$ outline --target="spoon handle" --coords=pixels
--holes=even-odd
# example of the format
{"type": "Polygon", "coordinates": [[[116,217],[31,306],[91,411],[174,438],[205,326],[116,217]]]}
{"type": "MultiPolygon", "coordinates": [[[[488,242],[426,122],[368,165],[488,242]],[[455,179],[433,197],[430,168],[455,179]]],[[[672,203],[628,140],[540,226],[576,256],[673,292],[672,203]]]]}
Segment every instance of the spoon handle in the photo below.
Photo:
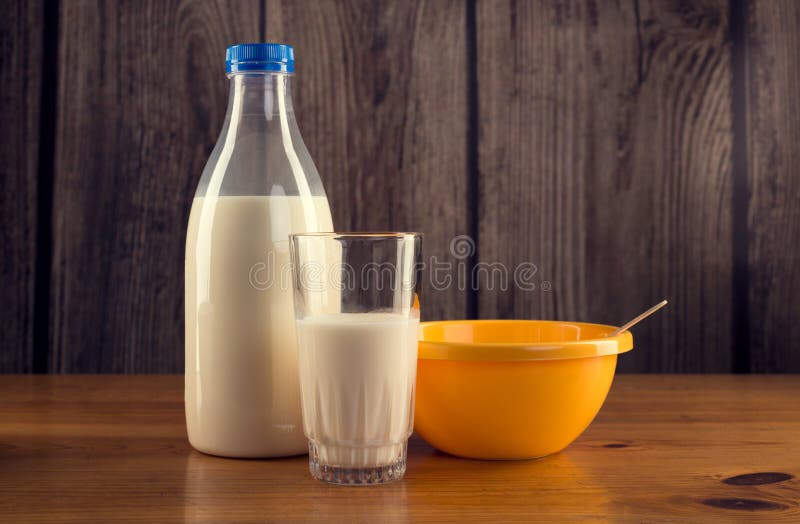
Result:
{"type": "Polygon", "coordinates": [[[633,326],[637,324],[644,319],[648,317],[663,307],[667,305],[668,301],[664,300],[650,308],[615,330],[608,336],[616,336],[628,330],[633,326]]]}

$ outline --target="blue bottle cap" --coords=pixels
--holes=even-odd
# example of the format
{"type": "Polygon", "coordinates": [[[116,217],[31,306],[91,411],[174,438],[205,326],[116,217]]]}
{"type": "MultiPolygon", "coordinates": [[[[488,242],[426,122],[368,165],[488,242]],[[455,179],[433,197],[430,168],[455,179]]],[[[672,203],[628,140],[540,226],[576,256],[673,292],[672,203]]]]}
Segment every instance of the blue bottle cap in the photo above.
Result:
{"type": "Polygon", "coordinates": [[[264,71],[290,73],[294,73],[294,51],[292,46],[284,44],[272,43],[257,43],[253,44],[240,44],[229,46],[226,51],[226,73],[232,73],[250,71],[264,71]]]}

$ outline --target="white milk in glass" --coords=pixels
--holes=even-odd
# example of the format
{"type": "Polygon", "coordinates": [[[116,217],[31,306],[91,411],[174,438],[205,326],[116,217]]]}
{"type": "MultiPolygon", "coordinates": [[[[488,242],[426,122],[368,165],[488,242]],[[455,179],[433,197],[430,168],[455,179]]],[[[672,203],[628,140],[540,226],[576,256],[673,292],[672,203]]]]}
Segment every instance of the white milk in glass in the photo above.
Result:
{"type": "Polygon", "coordinates": [[[347,468],[372,467],[391,464],[401,458],[403,447],[413,428],[413,392],[416,371],[418,319],[392,313],[343,313],[308,317],[297,321],[297,333],[300,347],[299,362],[301,377],[304,427],[309,439],[316,443],[321,462],[347,468]]]}

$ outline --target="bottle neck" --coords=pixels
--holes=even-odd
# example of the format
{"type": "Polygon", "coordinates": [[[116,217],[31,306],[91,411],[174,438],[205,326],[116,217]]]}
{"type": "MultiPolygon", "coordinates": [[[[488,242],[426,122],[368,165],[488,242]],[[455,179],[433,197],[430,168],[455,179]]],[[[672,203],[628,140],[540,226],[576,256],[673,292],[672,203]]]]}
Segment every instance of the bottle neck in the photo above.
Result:
{"type": "Polygon", "coordinates": [[[282,73],[241,73],[229,74],[230,84],[228,107],[227,111],[229,119],[237,120],[241,117],[260,117],[271,120],[282,115],[293,121],[294,117],[290,91],[290,75],[282,73]]]}

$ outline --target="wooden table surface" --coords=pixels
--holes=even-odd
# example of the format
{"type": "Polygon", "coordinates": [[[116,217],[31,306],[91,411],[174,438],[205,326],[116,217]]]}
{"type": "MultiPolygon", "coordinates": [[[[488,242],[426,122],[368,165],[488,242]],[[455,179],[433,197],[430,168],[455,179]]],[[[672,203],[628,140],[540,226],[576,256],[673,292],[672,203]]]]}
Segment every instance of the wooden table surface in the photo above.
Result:
{"type": "Polygon", "coordinates": [[[657,521],[762,520],[772,522],[800,522],[800,376],[618,375],[604,409],[587,431],[565,451],[541,460],[488,462],[459,459],[435,451],[413,436],[406,478],[398,483],[372,487],[339,487],[315,481],[308,474],[306,457],[271,460],[235,460],[205,456],[191,449],[186,439],[183,412],[183,379],[179,376],[0,376],[0,522],[47,521],[107,522],[232,521],[564,521],[568,520],[657,521]]]}

